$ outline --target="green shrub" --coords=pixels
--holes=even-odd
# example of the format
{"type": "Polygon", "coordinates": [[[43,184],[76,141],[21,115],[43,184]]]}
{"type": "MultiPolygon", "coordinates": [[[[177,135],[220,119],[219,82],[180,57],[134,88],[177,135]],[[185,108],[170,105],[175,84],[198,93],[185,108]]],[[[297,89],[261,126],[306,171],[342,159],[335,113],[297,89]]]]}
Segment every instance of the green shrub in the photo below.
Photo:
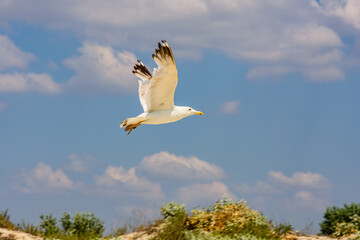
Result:
{"type": "Polygon", "coordinates": [[[86,213],[76,213],[74,217],[73,218],[73,234],[80,238],[80,239],[87,238],[91,239],[93,237],[101,237],[105,229],[104,228],[104,223],[92,213],[84,212],[86,213]]]}
{"type": "Polygon", "coordinates": [[[349,205],[345,204],[343,208],[340,208],[335,206],[327,208],[326,212],[324,214],[324,221],[320,223],[321,230],[322,234],[329,235],[337,237],[346,236],[352,234],[358,233],[360,230],[360,203],[358,204],[353,203],[349,205]]]}
{"type": "Polygon", "coordinates": [[[0,227],[10,229],[15,229],[15,225],[10,221],[10,215],[8,213],[8,209],[4,211],[1,211],[0,214],[0,227]]]}
{"type": "Polygon", "coordinates": [[[345,222],[337,223],[335,227],[335,231],[332,235],[332,236],[337,237],[348,236],[352,234],[358,234],[360,233],[359,229],[360,225],[360,217],[356,214],[351,217],[350,218],[350,222],[345,222]]]}
{"type": "Polygon", "coordinates": [[[274,226],[273,227],[273,231],[279,235],[283,235],[288,234],[293,232],[293,228],[290,223],[280,223],[274,226]]]}
{"type": "MultiPolygon", "coordinates": [[[[8,214],[8,210],[6,210],[0,212],[0,227],[5,228],[12,230],[16,230],[20,231],[34,235],[41,235],[41,231],[39,227],[29,223],[25,223],[25,222],[23,219],[21,223],[15,224],[14,223],[10,221],[10,215],[8,214]]],[[[1,236],[0,239],[2,239],[1,236]]]]}
{"type": "Polygon", "coordinates": [[[209,232],[213,232],[220,235],[240,239],[241,236],[248,235],[252,235],[253,237],[270,239],[275,235],[271,228],[271,226],[266,217],[261,214],[257,211],[250,209],[244,201],[234,202],[228,199],[224,199],[217,202],[213,205],[203,210],[195,209],[192,211],[192,215],[189,219],[190,226],[194,227],[194,228],[209,232]]]}
{"type": "Polygon", "coordinates": [[[101,237],[104,231],[104,223],[92,213],[85,212],[81,213],[76,213],[72,218],[70,214],[65,212],[59,221],[61,226],[59,228],[57,219],[50,214],[45,216],[43,215],[40,216],[41,220],[40,227],[42,228],[44,237],[48,239],[52,239],[56,238],[63,239],[79,239],[77,240],[95,239],[101,237]]]}
{"type": "Polygon", "coordinates": [[[182,240],[186,239],[185,236],[185,231],[187,228],[187,224],[188,215],[185,208],[184,204],[180,205],[180,204],[174,202],[170,202],[170,203],[162,206],[160,210],[164,220],[158,222],[162,226],[161,230],[151,239],[156,240],[168,239],[177,240],[182,240]]]}
{"type": "Polygon", "coordinates": [[[291,225],[284,224],[274,228],[267,218],[257,211],[250,209],[244,201],[234,202],[226,198],[217,202],[211,206],[203,209],[193,209],[190,214],[186,211],[185,206],[172,202],[162,206],[161,211],[163,218],[159,223],[160,229],[152,239],[172,239],[176,240],[201,239],[219,239],[223,240],[238,239],[244,240],[251,239],[257,240],[264,239],[280,239],[280,237],[292,231],[291,225]]]}
{"type": "Polygon", "coordinates": [[[42,234],[41,230],[39,226],[36,226],[30,223],[26,223],[23,219],[22,222],[17,224],[16,225],[16,230],[31,234],[36,236],[40,236],[42,234]]]}
{"type": "Polygon", "coordinates": [[[60,236],[60,232],[61,232],[58,226],[57,225],[57,221],[56,217],[53,217],[52,214],[45,215],[41,214],[40,217],[41,221],[39,225],[42,230],[44,238],[56,238],[60,236]]]}
{"type": "Polygon", "coordinates": [[[172,201],[172,202],[168,203],[170,204],[162,205],[160,212],[164,219],[168,219],[177,216],[182,215],[186,215],[186,211],[185,206],[186,205],[182,204],[181,205],[172,201]]]}
{"type": "Polygon", "coordinates": [[[105,236],[111,238],[120,236],[125,235],[128,229],[127,225],[126,224],[124,225],[119,227],[113,228],[111,230],[110,234],[106,235],[108,236],[105,236]]]}

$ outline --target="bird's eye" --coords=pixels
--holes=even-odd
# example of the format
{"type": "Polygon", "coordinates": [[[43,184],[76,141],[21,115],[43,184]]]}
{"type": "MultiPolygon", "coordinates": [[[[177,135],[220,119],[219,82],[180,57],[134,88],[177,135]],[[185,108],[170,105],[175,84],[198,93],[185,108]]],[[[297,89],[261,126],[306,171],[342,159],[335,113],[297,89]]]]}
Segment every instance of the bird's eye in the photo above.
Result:
{"type": "Polygon", "coordinates": [[[190,111],[191,111],[191,108],[187,109],[190,111]]]}

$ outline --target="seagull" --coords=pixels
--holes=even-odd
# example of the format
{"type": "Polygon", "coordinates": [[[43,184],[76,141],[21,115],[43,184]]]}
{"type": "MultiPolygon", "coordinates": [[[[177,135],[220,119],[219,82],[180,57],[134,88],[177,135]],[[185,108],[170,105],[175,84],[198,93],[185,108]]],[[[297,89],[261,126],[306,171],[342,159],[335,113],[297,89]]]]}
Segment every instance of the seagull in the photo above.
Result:
{"type": "Polygon", "coordinates": [[[174,95],[178,80],[176,64],[172,51],[168,43],[164,40],[158,43],[158,49],[155,49],[155,54],[151,55],[158,67],[154,69],[152,75],[140,60],[137,61],[132,72],[135,76],[139,78],[139,97],[144,113],[132,118],[128,118],[121,123],[120,127],[124,129],[128,134],[142,124],[163,124],[177,121],[192,115],[203,115],[203,113],[187,106],[174,106],[174,95]]]}

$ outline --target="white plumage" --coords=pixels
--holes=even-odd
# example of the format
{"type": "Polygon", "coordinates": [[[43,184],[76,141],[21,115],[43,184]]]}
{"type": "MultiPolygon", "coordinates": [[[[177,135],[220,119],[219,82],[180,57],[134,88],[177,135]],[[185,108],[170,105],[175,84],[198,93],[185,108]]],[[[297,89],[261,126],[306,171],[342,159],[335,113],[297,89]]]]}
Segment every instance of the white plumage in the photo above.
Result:
{"type": "Polygon", "coordinates": [[[144,112],[136,117],[126,119],[121,123],[120,127],[124,128],[129,133],[141,124],[163,124],[177,121],[185,117],[196,114],[203,115],[203,113],[186,106],[174,106],[174,95],[178,80],[176,64],[172,51],[167,42],[163,40],[158,44],[158,48],[152,56],[158,67],[153,69],[153,73],[152,75],[140,60],[135,64],[133,72],[139,79],[139,94],[140,102],[143,108],[144,112]]]}

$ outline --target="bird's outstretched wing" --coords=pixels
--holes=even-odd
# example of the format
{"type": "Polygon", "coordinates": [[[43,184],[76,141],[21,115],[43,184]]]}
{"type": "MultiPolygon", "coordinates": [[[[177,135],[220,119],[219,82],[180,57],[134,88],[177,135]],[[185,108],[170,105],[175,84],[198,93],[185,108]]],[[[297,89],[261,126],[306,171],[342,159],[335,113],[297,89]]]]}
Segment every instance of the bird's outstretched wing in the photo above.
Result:
{"type": "Polygon", "coordinates": [[[134,67],[133,74],[139,78],[139,96],[140,102],[143,108],[144,112],[147,112],[148,110],[148,105],[146,101],[147,97],[147,93],[149,85],[150,85],[149,82],[151,80],[152,76],[148,69],[145,66],[140,60],[137,60],[137,62],[134,67]]]}
{"type": "Polygon", "coordinates": [[[140,101],[143,107],[145,112],[150,112],[154,111],[170,109],[174,107],[174,95],[178,80],[177,74],[177,70],[174,57],[172,52],[167,42],[163,40],[161,43],[158,43],[158,48],[152,56],[158,67],[153,70],[153,76],[140,61],[135,65],[133,73],[140,78],[139,83],[139,95],[140,101]]]}

